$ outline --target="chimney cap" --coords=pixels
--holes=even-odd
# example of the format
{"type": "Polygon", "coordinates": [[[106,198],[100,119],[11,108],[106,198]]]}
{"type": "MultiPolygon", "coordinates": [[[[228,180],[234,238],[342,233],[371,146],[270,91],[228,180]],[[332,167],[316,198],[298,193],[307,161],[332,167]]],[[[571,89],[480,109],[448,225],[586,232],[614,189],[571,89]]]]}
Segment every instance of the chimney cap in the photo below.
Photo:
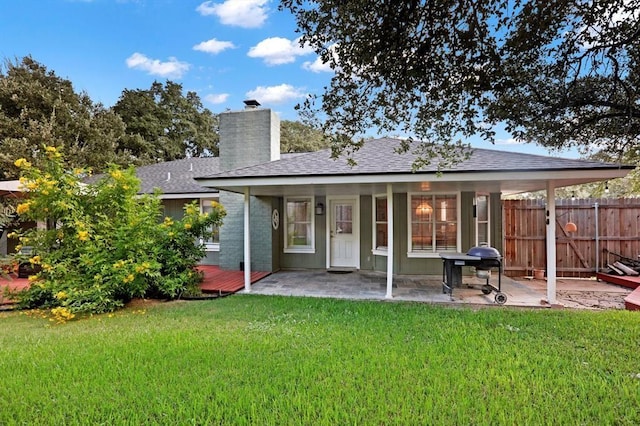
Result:
{"type": "Polygon", "coordinates": [[[247,109],[248,108],[256,108],[260,106],[261,105],[257,100],[253,99],[248,99],[250,100],[245,100],[243,101],[247,109]]]}

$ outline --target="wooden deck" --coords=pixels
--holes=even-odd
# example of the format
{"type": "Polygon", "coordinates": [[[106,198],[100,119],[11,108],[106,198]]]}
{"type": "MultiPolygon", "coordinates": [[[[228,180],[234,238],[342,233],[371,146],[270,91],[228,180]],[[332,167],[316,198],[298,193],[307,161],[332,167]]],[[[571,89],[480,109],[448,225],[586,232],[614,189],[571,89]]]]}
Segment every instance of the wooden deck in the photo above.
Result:
{"type": "MultiPolygon", "coordinates": [[[[244,288],[244,271],[232,270],[223,270],[216,266],[206,266],[202,265],[197,268],[204,272],[204,279],[201,285],[201,289],[203,293],[234,293],[244,288]]],[[[251,271],[251,284],[271,274],[269,272],[251,271]]]]}
{"type": "MultiPolygon", "coordinates": [[[[198,269],[204,272],[204,277],[201,287],[203,293],[224,295],[234,293],[244,288],[244,271],[223,270],[216,266],[198,266],[198,269]]],[[[0,306],[4,306],[5,309],[14,303],[13,301],[8,299],[3,296],[4,288],[8,287],[14,290],[19,290],[29,287],[29,280],[25,278],[18,278],[14,273],[10,279],[0,277],[0,306]]],[[[251,273],[251,282],[253,283],[269,275],[269,272],[264,272],[256,271],[251,273]]]]}
{"type": "Polygon", "coordinates": [[[624,298],[626,310],[640,310],[640,277],[622,276],[600,273],[596,273],[597,279],[603,281],[633,289],[636,289],[624,298]]]}
{"type": "Polygon", "coordinates": [[[624,276],[615,275],[597,272],[596,277],[597,279],[603,281],[629,288],[634,289],[638,288],[640,285],[640,277],[624,276]]]}

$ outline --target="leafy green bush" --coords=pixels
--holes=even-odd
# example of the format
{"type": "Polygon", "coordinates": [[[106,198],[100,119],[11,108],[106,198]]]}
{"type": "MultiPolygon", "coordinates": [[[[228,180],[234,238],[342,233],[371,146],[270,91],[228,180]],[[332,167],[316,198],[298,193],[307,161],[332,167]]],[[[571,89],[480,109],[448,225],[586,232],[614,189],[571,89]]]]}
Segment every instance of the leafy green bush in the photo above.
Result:
{"type": "Polygon", "coordinates": [[[17,295],[22,306],[52,308],[52,314],[62,320],[70,319],[77,313],[97,313],[113,311],[132,298],[150,295],[177,299],[187,286],[195,284],[202,277],[193,269],[204,254],[204,248],[197,239],[214,225],[220,225],[225,212],[218,203],[210,214],[201,214],[195,201],[185,207],[185,214],[181,220],[166,218],[162,221],[160,199],[155,195],[137,195],[140,185],[133,168],[124,170],[112,165],[105,177],[94,184],[84,184],[81,179],[89,172],[82,169],[64,170],[61,153],[54,147],[46,146],[40,154],[44,157],[42,169],[35,168],[23,158],[14,162],[21,170],[21,181],[27,192],[27,199],[16,207],[21,219],[47,223],[47,228],[31,229],[13,236],[20,239],[17,250],[30,245],[32,253],[28,260],[41,271],[29,278],[33,283],[29,289],[17,295]]]}

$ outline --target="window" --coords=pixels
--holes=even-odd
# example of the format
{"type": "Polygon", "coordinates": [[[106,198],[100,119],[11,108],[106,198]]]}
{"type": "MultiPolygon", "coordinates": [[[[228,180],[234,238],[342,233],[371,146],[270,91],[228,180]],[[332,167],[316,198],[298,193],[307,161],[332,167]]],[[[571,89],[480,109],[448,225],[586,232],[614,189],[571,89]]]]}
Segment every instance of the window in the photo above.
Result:
{"type": "Polygon", "coordinates": [[[476,197],[475,207],[476,227],[476,246],[485,245],[490,245],[489,222],[489,195],[483,194],[478,194],[476,197]]]}
{"type": "Polygon", "coordinates": [[[379,251],[386,251],[388,246],[388,230],[387,207],[387,197],[374,197],[374,227],[375,227],[373,236],[374,240],[373,242],[374,252],[379,251]]]}
{"type": "MultiPolygon", "coordinates": [[[[205,231],[205,236],[202,240],[203,245],[204,243],[206,251],[218,251],[220,246],[219,245],[220,242],[219,237],[219,226],[213,226],[205,231]]],[[[200,207],[202,213],[210,213],[213,211],[212,202],[217,201],[217,199],[201,199],[200,207]]]]}
{"type": "Polygon", "coordinates": [[[285,199],[286,212],[285,217],[285,251],[292,252],[314,252],[314,218],[313,197],[301,198],[289,198],[285,199]]]}
{"type": "Polygon", "coordinates": [[[428,254],[449,251],[458,251],[458,196],[453,194],[432,195],[420,194],[409,195],[409,252],[417,254],[428,254]]]}

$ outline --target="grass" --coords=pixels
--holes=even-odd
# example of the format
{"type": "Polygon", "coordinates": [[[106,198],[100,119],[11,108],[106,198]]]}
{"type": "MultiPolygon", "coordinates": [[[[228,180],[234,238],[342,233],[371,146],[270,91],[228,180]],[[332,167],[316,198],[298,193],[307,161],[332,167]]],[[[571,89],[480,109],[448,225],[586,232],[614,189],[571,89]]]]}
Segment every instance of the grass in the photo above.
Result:
{"type": "Polygon", "coordinates": [[[59,325],[32,314],[0,313],[0,424],[251,424],[256,425],[327,424],[640,424],[640,366],[638,362],[640,315],[624,311],[601,312],[493,309],[478,310],[434,307],[430,305],[239,295],[211,301],[175,302],[150,307],[126,309],[111,316],[96,316],[59,325]]]}

